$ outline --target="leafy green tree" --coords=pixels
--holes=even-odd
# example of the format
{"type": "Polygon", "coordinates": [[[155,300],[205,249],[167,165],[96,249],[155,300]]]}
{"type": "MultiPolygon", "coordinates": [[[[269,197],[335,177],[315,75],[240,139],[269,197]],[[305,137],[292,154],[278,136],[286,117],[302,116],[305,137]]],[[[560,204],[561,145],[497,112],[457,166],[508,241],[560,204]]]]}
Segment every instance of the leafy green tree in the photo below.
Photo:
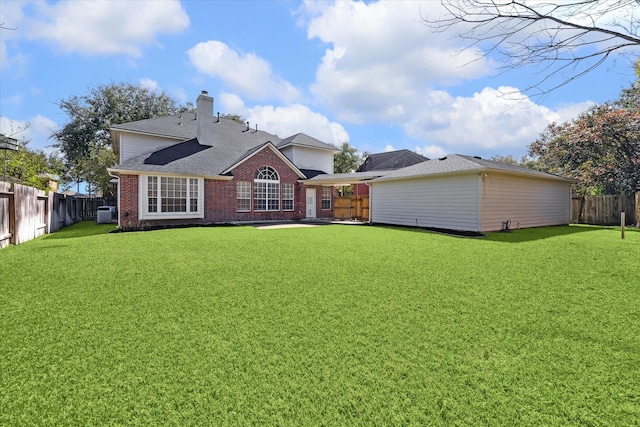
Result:
{"type": "Polygon", "coordinates": [[[349,143],[345,142],[340,147],[336,146],[336,149],[342,150],[340,152],[334,155],[334,173],[345,173],[354,172],[360,165],[363,161],[363,155],[359,154],[358,150],[354,147],[350,146],[349,143]]]}
{"type": "Polygon", "coordinates": [[[580,181],[577,187],[579,194],[609,194],[632,193],[640,190],[640,112],[637,108],[633,109],[619,108],[613,103],[592,107],[571,122],[549,125],[537,141],[530,145],[528,153],[536,158],[538,167],[544,171],[574,178],[580,181]]]}
{"type": "Polygon", "coordinates": [[[241,124],[246,125],[246,123],[239,115],[235,114],[222,114],[221,117],[229,119],[241,124]]]}
{"type": "Polygon", "coordinates": [[[502,163],[535,169],[536,167],[536,160],[529,156],[523,156],[519,159],[517,159],[511,155],[502,156],[500,155],[494,155],[490,160],[502,163]]]}
{"type": "Polygon", "coordinates": [[[109,129],[113,125],[171,114],[189,109],[189,105],[180,107],[175,100],[164,92],[155,91],[145,87],[129,83],[112,83],[89,88],[86,94],[61,100],[58,105],[68,117],[68,121],[57,131],[50,136],[55,140],[53,146],[57,148],[63,156],[67,171],[64,177],[75,182],[86,181],[91,186],[99,188],[106,194],[110,191],[111,186],[106,168],[114,165],[116,160],[112,150],[109,129]]]}
{"type": "Polygon", "coordinates": [[[55,156],[49,156],[42,151],[36,151],[28,150],[28,141],[18,141],[18,149],[15,151],[8,151],[7,155],[6,172],[8,181],[18,183],[45,190],[48,189],[48,183],[49,179],[46,174],[59,175],[60,171],[59,167],[60,165],[55,156]]]}

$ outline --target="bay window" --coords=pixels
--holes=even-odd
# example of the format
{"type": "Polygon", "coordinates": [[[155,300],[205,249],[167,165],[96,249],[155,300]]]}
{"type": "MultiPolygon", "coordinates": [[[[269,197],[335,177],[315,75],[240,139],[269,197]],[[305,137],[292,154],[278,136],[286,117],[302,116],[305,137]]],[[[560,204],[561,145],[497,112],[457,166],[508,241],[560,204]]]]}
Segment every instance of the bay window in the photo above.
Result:
{"type": "Polygon", "coordinates": [[[204,185],[202,178],[192,178],[168,176],[140,176],[140,198],[139,215],[140,219],[201,218],[203,218],[203,191],[204,185]]]}

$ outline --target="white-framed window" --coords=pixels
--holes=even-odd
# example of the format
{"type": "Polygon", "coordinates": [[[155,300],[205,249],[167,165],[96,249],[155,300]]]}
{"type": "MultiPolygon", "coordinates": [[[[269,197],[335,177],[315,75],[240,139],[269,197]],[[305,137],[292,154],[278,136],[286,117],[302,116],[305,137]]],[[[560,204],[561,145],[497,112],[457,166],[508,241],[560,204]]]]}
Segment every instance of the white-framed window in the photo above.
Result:
{"type": "Polygon", "coordinates": [[[282,205],[283,211],[294,211],[294,184],[288,183],[284,183],[282,186],[282,205]]]}
{"type": "Polygon", "coordinates": [[[254,180],[254,211],[278,211],[280,208],[280,186],[279,177],[276,170],[268,166],[264,166],[257,170],[255,179],[254,180]]]}
{"type": "Polygon", "coordinates": [[[191,178],[171,176],[148,176],[142,175],[139,179],[140,194],[139,199],[139,219],[146,219],[198,218],[203,218],[203,195],[204,187],[202,178],[191,178]]]}
{"type": "Polygon", "coordinates": [[[332,191],[332,187],[324,186],[322,188],[321,204],[321,208],[324,210],[330,210],[331,208],[332,191]]]}
{"type": "Polygon", "coordinates": [[[239,181],[236,186],[237,200],[237,212],[251,212],[251,182],[245,181],[239,181]]]}

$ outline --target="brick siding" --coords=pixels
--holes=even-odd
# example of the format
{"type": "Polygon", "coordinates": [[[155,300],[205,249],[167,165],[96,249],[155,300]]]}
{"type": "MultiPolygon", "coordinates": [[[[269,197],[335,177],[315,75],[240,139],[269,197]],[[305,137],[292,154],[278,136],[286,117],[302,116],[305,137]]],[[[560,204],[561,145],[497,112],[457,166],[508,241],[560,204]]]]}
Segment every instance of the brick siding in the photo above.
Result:
{"type": "Polygon", "coordinates": [[[322,191],[322,186],[306,186],[298,182],[299,176],[277,155],[269,148],[265,148],[252,156],[232,170],[233,180],[220,180],[204,179],[204,219],[138,220],[138,175],[120,175],[120,229],[141,229],[159,225],[190,224],[210,224],[246,221],[299,220],[305,218],[306,213],[306,188],[316,188],[316,218],[333,218],[333,199],[336,191],[332,191],[331,210],[325,210],[321,209],[322,191]],[[283,211],[280,199],[280,211],[250,212],[237,212],[236,185],[238,181],[246,181],[251,183],[252,206],[253,210],[253,183],[257,170],[263,166],[269,166],[277,171],[280,179],[280,198],[282,194],[282,188],[283,184],[289,183],[294,185],[294,211],[283,211]]]}

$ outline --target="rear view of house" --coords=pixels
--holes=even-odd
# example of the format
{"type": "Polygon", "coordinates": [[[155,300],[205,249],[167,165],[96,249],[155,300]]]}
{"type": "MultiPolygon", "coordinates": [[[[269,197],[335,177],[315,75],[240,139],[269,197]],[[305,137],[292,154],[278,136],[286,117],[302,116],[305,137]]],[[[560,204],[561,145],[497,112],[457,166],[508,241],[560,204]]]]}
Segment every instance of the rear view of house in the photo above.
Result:
{"type": "Polygon", "coordinates": [[[198,96],[196,113],[188,112],[118,125],[111,128],[113,147],[121,162],[108,170],[118,181],[119,226],[123,229],[140,229],[161,225],[186,224],[207,224],[249,221],[290,220],[333,217],[333,186],[303,184],[303,180],[333,172],[333,154],[338,151],[332,146],[301,133],[282,139],[274,135],[223,117],[213,115],[213,99],[204,91],[198,96]]]}

